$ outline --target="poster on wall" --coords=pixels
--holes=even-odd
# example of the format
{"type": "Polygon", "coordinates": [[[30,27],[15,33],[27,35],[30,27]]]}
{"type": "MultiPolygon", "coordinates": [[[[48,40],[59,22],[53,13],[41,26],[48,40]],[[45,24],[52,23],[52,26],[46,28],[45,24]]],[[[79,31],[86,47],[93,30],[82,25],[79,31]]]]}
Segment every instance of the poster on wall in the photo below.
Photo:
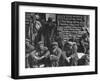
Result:
{"type": "Polygon", "coordinates": [[[11,77],[15,79],[33,78],[48,77],[76,75],[93,74],[97,74],[97,7],[95,6],[82,6],[68,5],[39,3],[19,2],[12,2],[12,68],[11,77]]]}

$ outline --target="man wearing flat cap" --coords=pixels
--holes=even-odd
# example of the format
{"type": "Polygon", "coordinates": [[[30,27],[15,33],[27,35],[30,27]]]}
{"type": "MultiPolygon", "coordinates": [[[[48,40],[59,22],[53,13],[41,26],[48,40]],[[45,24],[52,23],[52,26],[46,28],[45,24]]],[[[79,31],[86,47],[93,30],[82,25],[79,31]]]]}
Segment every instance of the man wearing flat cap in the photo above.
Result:
{"type": "Polygon", "coordinates": [[[52,48],[50,56],[51,65],[52,67],[56,67],[59,66],[59,60],[61,56],[62,52],[62,50],[58,47],[58,43],[57,42],[53,42],[52,44],[52,48]]]}
{"type": "Polygon", "coordinates": [[[26,68],[34,66],[33,65],[33,61],[32,63],[33,60],[30,54],[33,50],[34,51],[35,48],[34,45],[31,44],[29,39],[26,39],[25,42],[25,59],[26,63],[25,61],[26,68]]]}
{"type": "Polygon", "coordinates": [[[78,59],[77,50],[77,46],[75,42],[69,42],[67,41],[64,46],[64,50],[63,48],[64,52],[62,53],[64,60],[65,58],[65,62],[62,64],[67,65],[70,66],[68,65],[72,66],[76,66],[77,64],[78,59]]]}
{"type": "Polygon", "coordinates": [[[50,53],[47,47],[44,46],[44,42],[43,41],[39,41],[41,42],[38,42],[38,47],[35,52],[35,54],[33,54],[33,56],[36,61],[36,65],[39,67],[45,67],[49,66],[49,62],[48,64],[49,60],[49,57],[50,53]]]}

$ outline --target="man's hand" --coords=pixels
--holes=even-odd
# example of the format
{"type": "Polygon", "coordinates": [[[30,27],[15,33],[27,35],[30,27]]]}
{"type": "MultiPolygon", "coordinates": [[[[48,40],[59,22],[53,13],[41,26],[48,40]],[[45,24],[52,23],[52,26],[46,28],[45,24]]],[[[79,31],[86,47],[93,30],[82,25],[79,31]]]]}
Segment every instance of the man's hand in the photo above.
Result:
{"type": "Polygon", "coordinates": [[[67,57],[66,59],[69,64],[71,57],[67,57]]]}
{"type": "Polygon", "coordinates": [[[54,55],[50,55],[50,60],[58,60],[58,57],[54,55]]]}
{"type": "Polygon", "coordinates": [[[44,58],[45,58],[45,56],[41,56],[40,59],[40,60],[44,58]]]}

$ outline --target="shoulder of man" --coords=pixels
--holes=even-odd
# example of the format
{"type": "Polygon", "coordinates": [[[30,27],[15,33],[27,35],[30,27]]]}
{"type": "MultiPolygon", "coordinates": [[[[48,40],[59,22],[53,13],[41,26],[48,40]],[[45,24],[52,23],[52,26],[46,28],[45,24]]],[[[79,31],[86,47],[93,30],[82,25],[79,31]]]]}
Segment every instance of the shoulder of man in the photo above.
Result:
{"type": "Polygon", "coordinates": [[[57,50],[58,52],[62,52],[62,51],[59,47],[57,50]]]}

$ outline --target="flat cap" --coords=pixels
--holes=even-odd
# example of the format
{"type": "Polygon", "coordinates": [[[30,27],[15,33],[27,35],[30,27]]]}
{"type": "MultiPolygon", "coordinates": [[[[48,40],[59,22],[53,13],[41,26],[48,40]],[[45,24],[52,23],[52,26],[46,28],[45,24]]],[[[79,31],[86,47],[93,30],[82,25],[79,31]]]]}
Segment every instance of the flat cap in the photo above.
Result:
{"type": "Polygon", "coordinates": [[[25,39],[25,42],[30,42],[30,40],[29,39],[25,39]]]}
{"type": "Polygon", "coordinates": [[[44,44],[44,42],[43,41],[39,41],[38,44],[41,45],[39,44],[44,44]]]}
{"type": "Polygon", "coordinates": [[[52,45],[58,45],[58,43],[56,42],[52,42],[52,45]]]}

